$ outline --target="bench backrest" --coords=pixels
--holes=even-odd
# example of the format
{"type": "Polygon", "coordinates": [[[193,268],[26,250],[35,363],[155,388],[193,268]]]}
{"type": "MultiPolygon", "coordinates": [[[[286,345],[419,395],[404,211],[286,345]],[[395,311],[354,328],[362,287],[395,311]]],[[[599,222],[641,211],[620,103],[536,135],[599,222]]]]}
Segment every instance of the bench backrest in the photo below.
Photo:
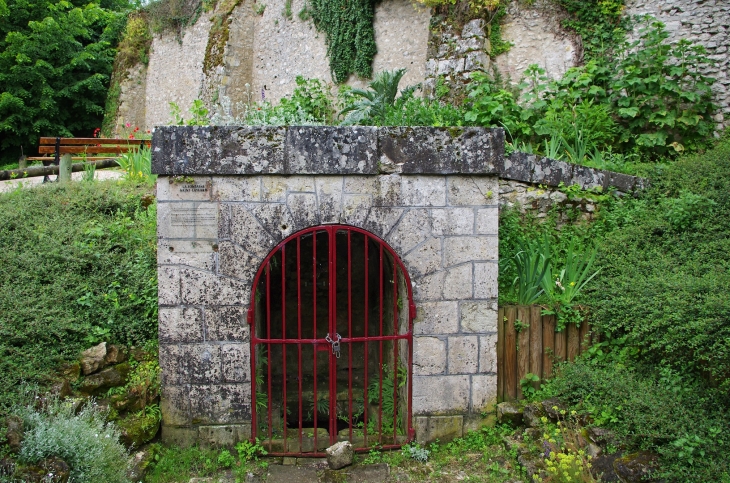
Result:
{"type": "Polygon", "coordinates": [[[134,139],[108,138],[73,138],[51,137],[40,137],[39,154],[55,154],[57,159],[60,155],[67,154],[121,154],[140,147],[142,145],[150,146],[150,140],[134,139]]]}

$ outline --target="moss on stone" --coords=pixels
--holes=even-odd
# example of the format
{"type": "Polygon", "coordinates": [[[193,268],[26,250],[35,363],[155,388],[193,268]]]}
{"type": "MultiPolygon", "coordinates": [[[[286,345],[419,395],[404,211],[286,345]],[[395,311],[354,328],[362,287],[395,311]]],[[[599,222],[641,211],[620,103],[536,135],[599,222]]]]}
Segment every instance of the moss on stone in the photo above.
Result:
{"type": "Polygon", "coordinates": [[[154,415],[145,415],[137,413],[138,414],[131,414],[122,419],[117,421],[117,425],[121,432],[120,440],[126,447],[138,447],[154,438],[158,431],[160,426],[160,421],[158,417],[154,415]]]}

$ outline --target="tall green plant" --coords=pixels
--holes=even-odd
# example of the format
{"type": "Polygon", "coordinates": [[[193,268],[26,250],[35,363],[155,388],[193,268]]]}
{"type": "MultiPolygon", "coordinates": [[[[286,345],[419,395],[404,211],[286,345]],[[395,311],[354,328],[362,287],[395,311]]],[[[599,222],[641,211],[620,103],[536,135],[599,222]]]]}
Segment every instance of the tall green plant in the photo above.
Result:
{"type": "Polygon", "coordinates": [[[540,239],[527,241],[520,243],[521,250],[514,257],[514,264],[517,272],[517,276],[514,280],[513,285],[516,291],[517,301],[518,305],[529,305],[535,303],[544,292],[544,278],[550,276],[550,271],[551,249],[548,237],[544,236],[540,239]]]}
{"type": "Polygon", "coordinates": [[[124,171],[126,180],[140,182],[147,182],[153,180],[151,173],[151,149],[142,144],[139,149],[135,149],[121,155],[116,161],[124,171]]]}
{"type": "MultiPolygon", "coordinates": [[[[369,83],[368,89],[352,89],[348,92],[351,98],[350,103],[343,108],[340,114],[344,116],[342,125],[361,124],[367,121],[373,124],[379,124],[381,120],[385,118],[387,109],[395,104],[399,84],[406,71],[404,68],[393,71],[382,71],[377,74],[373,81],[369,83]]],[[[405,89],[412,92],[415,87],[405,89]]]]}
{"type": "Polygon", "coordinates": [[[579,252],[572,240],[566,252],[565,262],[562,267],[550,264],[548,271],[550,274],[542,279],[541,287],[549,300],[549,308],[543,311],[544,314],[557,314],[557,324],[556,328],[559,332],[569,323],[581,324],[583,317],[580,308],[575,306],[575,300],[584,289],[588,283],[596,277],[601,269],[591,272],[597,253],[595,248],[588,253],[579,252]]]}

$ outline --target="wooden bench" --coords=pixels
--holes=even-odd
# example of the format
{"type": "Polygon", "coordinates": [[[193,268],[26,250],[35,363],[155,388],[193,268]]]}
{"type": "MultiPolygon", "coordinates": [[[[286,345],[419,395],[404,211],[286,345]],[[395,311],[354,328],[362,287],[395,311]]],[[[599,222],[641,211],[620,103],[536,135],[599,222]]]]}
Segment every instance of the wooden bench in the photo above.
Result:
{"type": "Polygon", "coordinates": [[[149,147],[151,140],[111,138],[73,138],[51,137],[40,137],[39,154],[46,154],[46,156],[32,157],[26,158],[29,160],[36,160],[47,161],[50,159],[56,164],[60,162],[60,157],[64,154],[72,154],[72,160],[97,160],[114,158],[122,154],[138,148],[143,144],[149,147]],[[83,156],[88,154],[97,155],[95,156],[83,156]],[[97,156],[104,153],[107,156],[97,156]],[[52,159],[49,155],[53,155],[52,159]]]}
{"type": "MultiPolygon", "coordinates": [[[[44,176],[44,182],[49,174],[58,174],[63,177],[61,164],[65,166],[69,177],[71,172],[83,169],[78,165],[71,165],[72,161],[94,162],[96,168],[100,169],[119,166],[115,159],[122,154],[138,149],[143,145],[150,147],[151,141],[146,139],[100,138],[74,138],[52,137],[41,137],[38,152],[43,156],[25,157],[26,161],[41,161],[44,166],[51,169],[41,169],[38,174],[30,174],[24,166],[20,168],[25,176],[44,176]]],[[[8,176],[12,176],[11,172],[8,176]]]]}

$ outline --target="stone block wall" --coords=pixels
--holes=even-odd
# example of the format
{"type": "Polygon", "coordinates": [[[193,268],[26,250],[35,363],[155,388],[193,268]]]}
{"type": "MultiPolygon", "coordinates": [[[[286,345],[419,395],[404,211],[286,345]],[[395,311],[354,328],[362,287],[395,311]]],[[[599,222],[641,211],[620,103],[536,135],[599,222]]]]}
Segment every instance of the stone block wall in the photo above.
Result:
{"type": "Polygon", "coordinates": [[[251,434],[251,399],[250,334],[245,315],[251,301],[251,285],[262,260],[284,238],[310,226],[334,223],[352,225],[369,231],[387,242],[400,256],[411,278],[417,314],[413,327],[413,421],[419,441],[460,435],[473,419],[496,402],[496,340],[498,249],[498,173],[502,163],[503,131],[477,129],[292,127],[288,128],[218,128],[180,127],[156,129],[153,138],[153,171],[158,174],[158,245],[163,438],[179,443],[230,444],[251,434]]]}

